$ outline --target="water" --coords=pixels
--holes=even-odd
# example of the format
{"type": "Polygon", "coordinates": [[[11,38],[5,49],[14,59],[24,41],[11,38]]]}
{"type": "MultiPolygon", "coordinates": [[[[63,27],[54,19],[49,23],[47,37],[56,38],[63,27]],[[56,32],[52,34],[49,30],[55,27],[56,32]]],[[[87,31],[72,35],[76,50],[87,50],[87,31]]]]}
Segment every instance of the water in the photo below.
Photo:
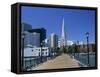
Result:
{"type": "MultiPolygon", "coordinates": [[[[88,56],[87,53],[76,53],[72,55],[74,56],[75,59],[76,59],[79,61],[83,64],[85,65],[88,65],[88,56]],[[74,55],[75,55],[75,56],[74,55]]],[[[92,67],[95,66],[95,53],[91,53],[89,54],[89,66],[92,66],[92,67]]]]}

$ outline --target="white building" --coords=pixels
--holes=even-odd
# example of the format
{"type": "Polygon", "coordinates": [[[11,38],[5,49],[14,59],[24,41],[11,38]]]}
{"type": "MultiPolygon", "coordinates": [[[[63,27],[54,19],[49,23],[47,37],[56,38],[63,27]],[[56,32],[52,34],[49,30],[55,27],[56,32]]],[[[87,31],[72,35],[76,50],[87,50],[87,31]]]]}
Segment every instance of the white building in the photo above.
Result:
{"type": "Polygon", "coordinates": [[[50,45],[50,39],[47,39],[46,37],[45,42],[45,47],[49,47],[50,45]]]}
{"type": "Polygon", "coordinates": [[[62,41],[58,40],[58,47],[61,47],[61,42],[62,41]]]}
{"type": "Polygon", "coordinates": [[[57,47],[58,45],[58,38],[56,34],[54,33],[52,33],[50,39],[50,47],[57,47]]]}
{"type": "Polygon", "coordinates": [[[25,48],[24,49],[24,57],[35,56],[42,56],[40,55],[45,56],[49,56],[49,48],[47,47],[41,47],[43,48],[39,47],[27,47],[25,48]]]}

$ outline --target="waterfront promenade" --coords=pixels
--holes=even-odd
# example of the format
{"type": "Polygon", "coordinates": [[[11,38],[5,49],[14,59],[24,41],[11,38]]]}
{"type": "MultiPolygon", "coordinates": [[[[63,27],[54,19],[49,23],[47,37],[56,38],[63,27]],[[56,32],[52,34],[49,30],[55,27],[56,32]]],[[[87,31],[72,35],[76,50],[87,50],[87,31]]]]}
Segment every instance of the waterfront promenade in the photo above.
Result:
{"type": "Polygon", "coordinates": [[[48,61],[38,65],[37,67],[33,67],[32,70],[36,70],[49,69],[53,69],[66,68],[71,68],[80,67],[79,63],[74,59],[72,58],[67,54],[63,54],[59,56],[54,59],[48,60],[48,61]]]}

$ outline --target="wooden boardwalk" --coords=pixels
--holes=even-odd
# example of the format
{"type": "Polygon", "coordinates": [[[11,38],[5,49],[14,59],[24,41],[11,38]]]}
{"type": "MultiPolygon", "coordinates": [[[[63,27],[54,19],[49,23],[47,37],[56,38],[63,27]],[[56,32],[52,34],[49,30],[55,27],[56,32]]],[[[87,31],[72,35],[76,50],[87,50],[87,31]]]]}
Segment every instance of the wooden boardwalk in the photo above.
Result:
{"type": "Polygon", "coordinates": [[[36,67],[34,68],[33,66],[32,70],[38,70],[49,69],[53,69],[66,68],[71,68],[80,67],[78,62],[74,59],[70,57],[70,56],[66,54],[62,54],[62,55],[55,58],[56,59],[48,60],[47,62],[40,64],[36,67]]]}

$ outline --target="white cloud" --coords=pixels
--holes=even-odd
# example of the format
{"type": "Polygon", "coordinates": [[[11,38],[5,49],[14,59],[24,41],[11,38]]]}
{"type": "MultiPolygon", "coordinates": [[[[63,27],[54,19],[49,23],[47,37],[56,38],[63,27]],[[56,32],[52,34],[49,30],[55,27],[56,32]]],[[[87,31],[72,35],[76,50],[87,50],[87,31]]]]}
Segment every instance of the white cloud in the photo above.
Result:
{"type": "Polygon", "coordinates": [[[73,41],[69,40],[67,40],[67,45],[72,45],[73,43],[73,41]]]}
{"type": "Polygon", "coordinates": [[[84,43],[81,41],[80,40],[79,45],[82,45],[84,43]]]}

